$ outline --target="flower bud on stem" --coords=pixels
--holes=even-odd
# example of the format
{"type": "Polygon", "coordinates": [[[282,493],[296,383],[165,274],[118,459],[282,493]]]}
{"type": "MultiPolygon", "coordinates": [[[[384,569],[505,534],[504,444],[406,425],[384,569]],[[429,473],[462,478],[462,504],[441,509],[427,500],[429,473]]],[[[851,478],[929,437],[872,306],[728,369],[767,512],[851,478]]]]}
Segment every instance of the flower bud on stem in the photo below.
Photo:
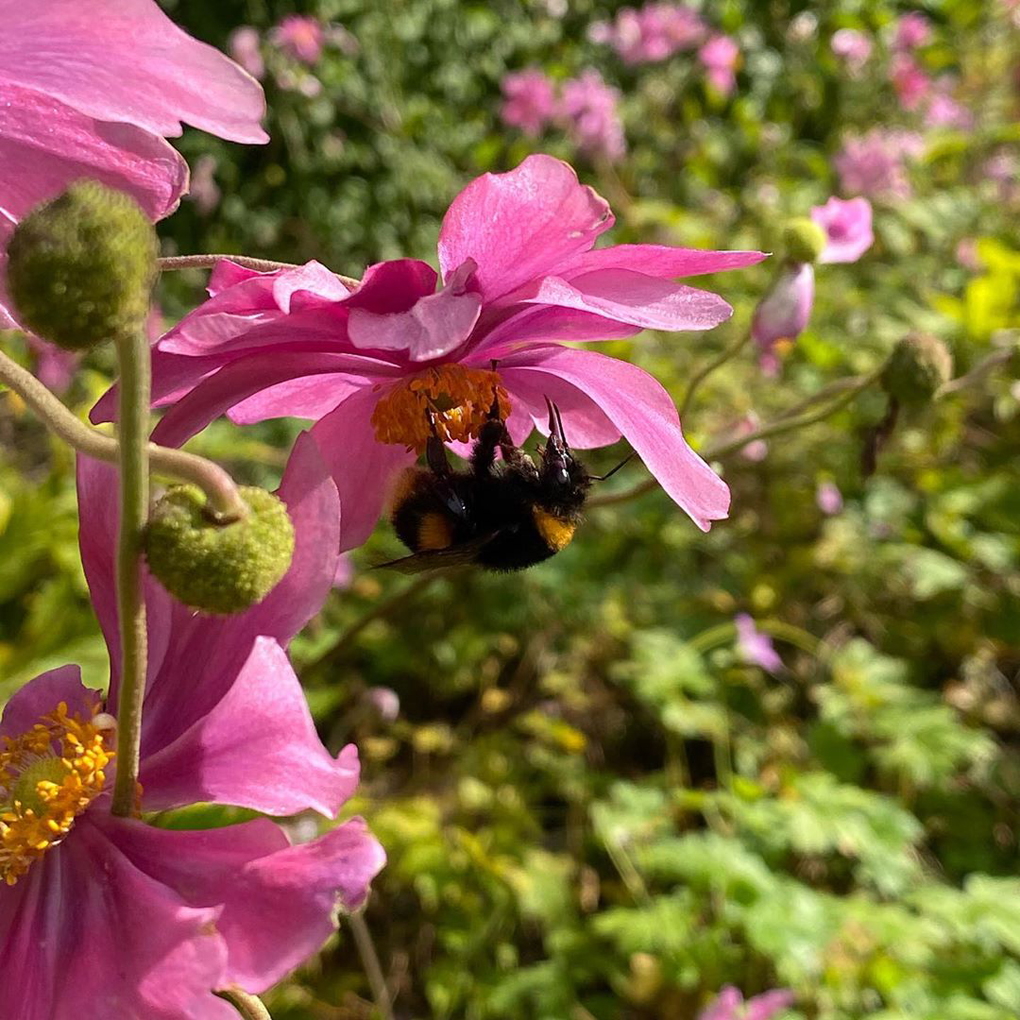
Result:
{"type": "Polygon", "coordinates": [[[272,1020],[269,1011],[258,997],[237,988],[218,991],[216,995],[230,1003],[245,1020],[272,1020]]]}

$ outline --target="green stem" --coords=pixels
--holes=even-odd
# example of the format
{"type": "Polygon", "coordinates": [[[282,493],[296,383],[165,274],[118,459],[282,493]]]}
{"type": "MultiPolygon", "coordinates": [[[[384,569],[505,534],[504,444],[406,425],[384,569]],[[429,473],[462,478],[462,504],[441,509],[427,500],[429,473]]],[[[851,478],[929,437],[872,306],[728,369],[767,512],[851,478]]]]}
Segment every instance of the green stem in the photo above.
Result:
{"type": "Polygon", "coordinates": [[[375,1003],[382,1020],[394,1020],[390,996],[380,962],[369,930],[360,911],[348,915],[348,920],[372,990],[375,1003]]]}
{"type": "MultiPolygon", "coordinates": [[[[197,268],[202,269],[215,267],[220,261],[226,260],[258,272],[271,272],[282,270],[302,268],[296,264],[281,262],[234,254],[197,254],[193,255],[166,257],[158,259],[158,267],[162,272],[197,268]]],[[[358,287],[360,280],[338,274],[333,274],[350,288],[358,287]]]]}
{"type": "Polygon", "coordinates": [[[751,338],[751,333],[747,332],[738,337],[736,341],[726,348],[694,374],[689,383],[679,411],[680,419],[684,419],[693,402],[695,396],[702,383],[714,372],[742,351],[751,338]]]}
{"type": "Polygon", "coordinates": [[[224,990],[217,991],[216,995],[230,1003],[245,1020],[272,1020],[271,1015],[260,999],[238,988],[232,988],[224,990]]]}
{"type": "MultiPolygon", "coordinates": [[[[118,441],[81,421],[34,376],[0,351],[0,381],[21,397],[32,411],[49,429],[70,446],[87,456],[110,463],[119,463],[121,453],[118,441]]],[[[212,506],[221,520],[232,520],[245,516],[248,512],[230,475],[216,464],[194,454],[149,443],[148,450],[151,471],[155,474],[194,483],[206,493],[212,506]]]]}
{"type": "Polygon", "coordinates": [[[111,811],[114,815],[127,816],[134,814],[139,767],[139,753],[147,661],[146,613],[141,581],[142,535],[148,512],[149,492],[148,438],[151,373],[148,343],[140,334],[117,345],[120,368],[119,420],[120,428],[120,517],[117,560],[117,595],[121,648],[121,670],[117,716],[118,724],[117,766],[111,811]]]}

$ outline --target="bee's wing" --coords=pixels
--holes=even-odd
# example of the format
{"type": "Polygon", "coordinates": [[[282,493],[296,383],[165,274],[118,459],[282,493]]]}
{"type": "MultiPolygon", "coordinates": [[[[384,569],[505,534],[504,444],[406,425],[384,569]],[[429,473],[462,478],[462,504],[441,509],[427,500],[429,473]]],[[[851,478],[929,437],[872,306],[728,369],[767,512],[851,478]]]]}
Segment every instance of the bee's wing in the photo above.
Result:
{"type": "Polygon", "coordinates": [[[376,565],[376,569],[392,569],[407,574],[415,574],[432,571],[444,571],[474,563],[479,550],[499,532],[491,532],[466,542],[442,549],[422,551],[411,555],[376,565]]]}

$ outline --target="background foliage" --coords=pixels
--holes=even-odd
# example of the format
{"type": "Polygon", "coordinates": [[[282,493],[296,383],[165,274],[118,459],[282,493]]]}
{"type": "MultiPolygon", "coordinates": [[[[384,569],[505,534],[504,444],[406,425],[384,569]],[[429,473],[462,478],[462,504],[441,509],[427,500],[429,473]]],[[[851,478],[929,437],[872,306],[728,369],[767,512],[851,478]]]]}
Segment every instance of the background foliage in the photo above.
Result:
{"type": "MultiPolygon", "coordinates": [[[[899,425],[871,478],[861,472],[862,435],[885,413],[882,394],[869,392],[826,421],[773,439],[762,461],[732,455],[722,466],[733,493],[733,517],[704,537],[661,492],[593,511],[577,542],[552,561],[520,577],[471,576],[414,585],[367,568],[398,550],[385,526],[355,558],[355,574],[293,648],[321,730],[333,746],[358,741],[365,780],[358,802],[391,856],[366,914],[403,1017],[568,1020],[693,1016],[727,982],[750,994],[781,985],[797,992],[791,1016],[824,1020],[1014,1020],[1020,1007],[1020,880],[1017,875],[1020,595],[1019,389],[1015,359],[899,425]],[[741,611],[775,638],[786,668],[774,677],[741,658],[731,621],[741,611]],[[366,694],[379,685],[398,692],[400,716],[385,721],[366,694]],[[830,480],[843,492],[843,511],[827,516],[816,504],[816,485],[830,480]]],[[[744,59],[731,100],[707,92],[690,54],[630,68],[585,33],[616,6],[584,0],[324,0],[308,3],[177,0],[163,5],[188,30],[222,48],[239,23],[265,30],[295,10],[343,25],[357,46],[329,45],[314,70],[299,69],[267,44],[270,145],[242,148],[189,131],[179,144],[192,166],[211,155],[221,199],[210,209],[189,201],[161,227],[166,252],[235,251],[298,262],[315,257],[345,275],[397,254],[432,258],[443,209],[468,178],[542,150],[566,157],[611,200],[619,217],[613,240],[774,249],[784,220],[839,192],[831,161],[847,131],[914,124],[897,106],[878,51],[864,77],[850,79],[828,47],[834,29],[853,26],[885,39],[904,8],[890,0],[706,3],[705,15],[739,41],[744,59]],[[498,122],[502,75],[535,64],[561,80],[593,65],[620,90],[629,154],[614,165],[587,160],[557,130],[532,140],[498,122]],[[316,96],[294,85],[307,73],[322,83],[316,96]]],[[[924,6],[937,34],[925,57],[932,69],[952,71],[977,119],[973,132],[929,131],[910,199],[875,204],[876,245],[857,265],[821,267],[812,323],[771,380],[745,352],[705,380],[684,421],[700,446],[730,434],[751,413],[767,421],[841,376],[872,370],[904,333],[922,327],[950,343],[960,376],[1017,334],[1020,286],[1017,184],[989,179],[987,159],[1017,150],[1017,38],[1004,3],[948,0],[924,6]]],[[[99,685],[106,663],[77,558],[72,463],[6,393],[0,419],[0,698],[43,669],[77,660],[99,685]]],[[[613,347],[656,373],[680,401],[695,371],[744,332],[772,271],[768,265],[713,281],[737,310],[733,322],[705,336],[641,336],[613,347]]],[[[369,1017],[368,987],[346,929],[317,961],[270,996],[275,1018],[369,1017]]],[[[243,477],[273,483],[297,425],[278,423],[241,433],[217,424],[196,442],[243,477]]],[[[110,366],[100,354],[77,378],[67,398],[84,413],[108,382],[110,366]]],[[[203,276],[167,279],[160,299],[168,321],[199,299],[203,276]]],[[[620,491],[644,478],[635,465],[613,479],[620,491]]],[[[596,469],[618,460],[614,449],[592,457],[596,469]]]]}

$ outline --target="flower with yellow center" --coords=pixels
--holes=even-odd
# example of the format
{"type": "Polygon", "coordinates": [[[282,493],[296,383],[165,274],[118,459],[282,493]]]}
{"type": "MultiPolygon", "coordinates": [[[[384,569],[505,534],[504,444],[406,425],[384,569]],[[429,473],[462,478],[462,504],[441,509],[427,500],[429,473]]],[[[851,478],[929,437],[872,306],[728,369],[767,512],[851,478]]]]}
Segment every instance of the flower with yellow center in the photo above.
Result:
{"type": "Polygon", "coordinates": [[[67,703],[61,702],[55,711],[45,716],[30,730],[15,738],[5,736],[0,747],[0,875],[7,885],[14,885],[33,863],[67,835],[76,820],[103,790],[106,782],[106,769],[116,752],[107,747],[111,717],[97,714],[85,722],[79,714],[69,714],[67,703]]]}
{"type": "Polygon", "coordinates": [[[423,452],[430,437],[434,434],[444,442],[467,442],[477,437],[496,403],[501,420],[510,414],[510,401],[497,372],[451,363],[429,368],[399,383],[377,403],[371,419],[375,437],[381,443],[404,445],[417,453],[423,452]]]}

